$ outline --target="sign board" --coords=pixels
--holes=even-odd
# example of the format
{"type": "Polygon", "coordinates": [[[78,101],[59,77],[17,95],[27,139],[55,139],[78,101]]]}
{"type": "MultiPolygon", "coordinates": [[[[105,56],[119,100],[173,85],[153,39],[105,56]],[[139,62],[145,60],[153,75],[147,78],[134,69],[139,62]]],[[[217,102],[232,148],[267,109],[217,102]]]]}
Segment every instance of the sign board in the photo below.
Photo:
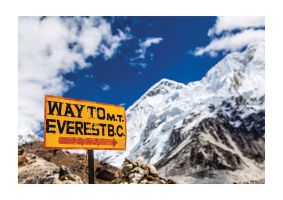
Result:
{"type": "Polygon", "coordinates": [[[54,96],[45,96],[44,131],[44,144],[46,148],[69,149],[81,149],[114,150],[126,150],[126,116],[124,107],[108,104],[72,99],[54,96]]]}

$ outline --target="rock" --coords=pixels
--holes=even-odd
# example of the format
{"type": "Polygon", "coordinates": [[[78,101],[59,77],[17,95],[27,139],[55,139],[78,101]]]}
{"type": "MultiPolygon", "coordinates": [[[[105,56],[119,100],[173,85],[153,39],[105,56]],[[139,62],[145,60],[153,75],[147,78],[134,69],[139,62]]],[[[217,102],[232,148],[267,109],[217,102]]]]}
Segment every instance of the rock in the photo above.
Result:
{"type": "Polygon", "coordinates": [[[107,163],[103,161],[101,161],[100,164],[103,165],[107,165],[107,163]]]}
{"type": "Polygon", "coordinates": [[[144,175],[144,170],[142,168],[136,167],[132,170],[131,171],[131,172],[138,173],[142,175],[144,175]]]}
{"type": "MultiPolygon", "coordinates": [[[[31,164],[36,161],[36,157],[37,159],[36,155],[29,153],[27,154],[23,154],[23,155],[25,158],[27,162],[27,164],[31,164]]],[[[20,157],[19,159],[21,159],[20,157]]]]}
{"type": "Polygon", "coordinates": [[[148,180],[155,180],[157,178],[155,176],[149,175],[147,177],[148,180]]]}
{"type": "Polygon", "coordinates": [[[148,182],[148,180],[146,179],[141,180],[139,183],[142,184],[147,184],[148,182]]]}
{"type": "Polygon", "coordinates": [[[124,164],[123,162],[122,175],[123,181],[121,182],[122,184],[129,183],[149,184],[160,184],[175,183],[175,182],[169,179],[168,180],[163,178],[159,177],[158,172],[155,167],[151,165],[147,165],[146,162],[140,159],[132,161],[128,160],[130,159],[125,159],[124,164]]]}
{"type": "Polygon", "coordinates": [[[18,149],[18,155],[23,155],[24,153],[24,149],[20,147],[18,149]]]}
{"type": "Polygon", "coordinates": [[[123,166],[123,170],[124,169],[128,171],[132,170],[133,168],[133,164],[129,163],[130,164],[126,164],[123,166]]]}
{"type": "Polygon", "coordinates": [[[26,157],[26,156],[21,155],[19,156],[18,157],[18,166],[23,166],[27,164],[28,162],[27,158],[26,157]]]}
{"type": "Polygon", "coordinates": [[[103,180],[111,181],[114,180],[114,179],[119,177],[119,173],[116,171],[110,169],[106,169],[98,167],[96,171],[96,178],[103,180]]]}
{"type": "Polygon", "coordinates": [[[176,182],[171,179],[167,179],[167,182],[165,183],[170,184],[176,184],[176,182]]]}
{"type": "Polygon", "coordinates": [[[24,156],[28,160],[26,164],[22,166],[19,166],[18,171],[18,182],[20,183],[35,184],[48,184],[77,183],[83,183],[83,182],[79,176],[72,174],[68,168],[64,166],[59,167],[53,163],[47,161],[32,154],[28,154],[24,156]]]}
{"type": "Polygon", "coordinates": [[[43,184],[53,184],[54,182],[55,177],[41,177],[43,178],[39,178],[38,183],[43,184]]]}
{"type": "Polygon", "coordinates": [[[149,169],[147,165],[143,170],[145,176],[146,174],[146,176],[149,175],[149,169]]]}
{"type": "Polygon", "coordinates": [[[146,163],[145,163],[141,165],[141,168],[144,169],[148,169],[148,168],[146,163]]]}
{"type": "Polygon", "coordinates": [[[69,168],[63,165],[61,165],[59,171],[59,179],[62,180],[75,180],[75,178],[71,172],[69,168]]]}
{"type": "Polygon", "coordinates": [[[149,173],[150,174],[154,176],[158,176],[158,172],[154,166],[152,165],[148,165],[149,173]]]}
{"type": "Polygon", "coordinates": [[[143,176],[142,174],[136,173],[132,173],[129,175],[130,183],[138,183],[141,179],[143,176]]]}
{"type": "Polygon", "coordinates": [[[144,160],[140,159],[138,159],[134,162],[136,163],[138,167],[143,168],[145,168],[147,165],[144,160]]]}
{"type": "Polygon", "coordinates": [[[166,181],[164,179],[160,179],[160,183],[165,184],[166,184],[166,181]]]}
{"type": "Polygon", "coordinates": [[[60,166],[59,176],[61,177],[69,175],[71,173],[69,168],[63,165],[60,166]]]}

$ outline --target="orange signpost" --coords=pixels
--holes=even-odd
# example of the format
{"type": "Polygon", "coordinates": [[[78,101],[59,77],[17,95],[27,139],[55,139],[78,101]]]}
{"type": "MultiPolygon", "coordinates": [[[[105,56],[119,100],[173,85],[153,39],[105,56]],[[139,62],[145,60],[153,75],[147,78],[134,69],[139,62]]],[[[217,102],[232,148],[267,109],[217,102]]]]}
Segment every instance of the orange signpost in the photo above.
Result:
{"type": "Polygon", "coordinates": [[[44,129],[45,147],[48,148],[75,149],[119,150],[126,150],[126,120],[124,107],[108,104],[86,101],[72,99],[53,96],[45,96],[45,112],[44,129]]]}
{"type": "Polygon", "coordinates": [[[44,144],[45,148],[64,149],[82,149],[89,150],[88,154],[89,158],[93,160],[93,154],[92,150],[126,150],[126,116],[124,107],[108,104],[86,101],[53,96],[45,96],[44,131],[44,144]]]}

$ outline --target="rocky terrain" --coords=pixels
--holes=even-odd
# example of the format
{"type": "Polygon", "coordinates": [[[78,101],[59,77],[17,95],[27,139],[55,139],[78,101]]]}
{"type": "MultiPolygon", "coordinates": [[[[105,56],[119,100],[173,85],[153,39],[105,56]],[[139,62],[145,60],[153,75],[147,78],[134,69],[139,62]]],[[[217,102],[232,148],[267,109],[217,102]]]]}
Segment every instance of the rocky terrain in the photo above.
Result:
{"type": "Polygon", "coordinates": [[[79,184],[83,183],[82,179],[77,175],[75,175],[69,171],[71,170],[62,164],[59,168],[56,164],[46,161],[46,160],[36,156],[36,155],[28,153],[29,154],[21,155],[19,157],[18,181],[19,183],[30,184],[44,184],[42,183],[49,184],[70,184],[75,183],[79,184]]]}
{"type": "MultiPolygon", "coordinates": [[[[65,151],[59,150],[44,150],[42,142],[30,142],[22,145],[18,147],[18,182],[22,184],[80,184],[87,183],[88,172],[86,164],[88,159],[82,154],[71,154],[65,151]]],[[[146,164],[142,159],[134,160],[130,160],[126,159],[123,165],[122,169],[112,166],[106,163],[95,160],[94,164],[95,168],[95,183],[110,184],[157,184],[176,183],[172,180],[163,178],[159,176],[158,172],[154,166],[146,164]]]]}

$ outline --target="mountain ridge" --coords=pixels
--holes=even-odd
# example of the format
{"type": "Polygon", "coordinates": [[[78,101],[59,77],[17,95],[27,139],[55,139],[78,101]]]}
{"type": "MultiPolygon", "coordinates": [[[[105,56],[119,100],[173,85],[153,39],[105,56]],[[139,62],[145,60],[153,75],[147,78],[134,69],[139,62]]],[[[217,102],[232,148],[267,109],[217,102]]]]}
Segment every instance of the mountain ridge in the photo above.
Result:
{"type": "MultiPolygon", "coordinates": [[[[109,152],[101,152],[98,157],[116,166],[120,165],[126,157],[145,159],[149,164],[154,164],[167,176],[173,179],[177,174],[168,173],[169,168],[163,164],[175,154],[184,155],[183,159],[189,160],[198,155],[194,160],[203,159],[203,165],[199,165],[197,160],[187,165],[192,171],[183,171],[184,175],[192,174],[199,170],[220,170],[213,166],[216,162],[219,168],[233,178],[225,178],[224,182],[237,182],[232,172],[237,170],[248,171],[252,169],[256,171],[257,180],[265,176],[262,168],[264,161],[265,105],[265,96],[264,77],[265,71],[264,42],[255,44],[250,45],[242,52],[235,52],[228,55],[211,68],[206,75],[199,81],[184,84],[168,79],[162,79],[151,87],[131,106],[127,110],[127,125],[128,132],[127,151],[115,153],[109,152]],[[182,151],[193,139],[197,141],[201,140],[206,142],[194,142],[196,153],[191,155],[192,149],[185,151],[192,156],[186,157],[182,151]],[[208,124],[214,124],[215,129],[207,133],[200,132],[202,126],[209,130],[208,124]],[[206,151],[202,148],[212,149],[206,158],[204,153],[197,152],[197,150],[206,151]],[[217,159],[223,160],[217,163],[217,159]],[[240,134],[237,139],[236,133],[240,134]]],[[[181,163],[177,161],[172,166],[171,170],[181,163]]],[[[248,181],[250,178],[240,178],[240,182],[248,181]]],[[[184,181],[197,181],[190,178],[184,181]]],[[[247,176],[250,172],[246,172],[243,177],[247,176]]]]}
{"type": "MultiPolygon", "coordinates": [[[[136,124],[140,131],[146,127],[138,122],[143,121],[147,121],[148,118],[154,120],[154,114],[149,117],[150,113],[153,109],[157,110],[159,109],[155,107],[165,106],[164,110],[168,109],[170,105],[168,103],[169,101],[182,98],[184,99],[180,101],[175,103],[180,107],[184,106],[183,110],[187,110],[188,106],[191,100],[197,101],[192,107],[199,107],[199,110],[207,109],[207,105],[212,104],[216,107],[221,105],[222,101],[233,96],[237,95],[246,95],[245,88],[239,88],[239,92],[232,89],[228,87],[231,83],[231,76],[226,76],[225,78],[219,79],[217,77],[220,73],[219,67],[226,66],[227,61],[232,57],[234,61],[236,55],[242,57],[238,60],[242,61],[244,57],[252,57],[255,55],[250,55],[250,52],[255,53],[257,52],[253,49],[257,48],[263,49],[265,45],[260,44],[256,45],[251,45],[242,53],[234,53],[230,54],[218,63],[212,68],[208,71],[207,76],[203,77],[200,81],[196,81],[188,84],[187,85],[180,83],[167,79],[162,79],[151,87],[131,106],[127,109],[127,113],[128,125],[128,133],[132,134],[131,129],[132,124],[136,124]],[[211,82],[213,76],[215,77],[217,83],[213,84],[211,82]],[[144,106],[137,107],[140,103],[147,101],[144,106]],[[131,119],[133,115],[137,116],[138,119],[133,120],[133,123],[131,119]],[[210,90],[213,88],[217,88],[215,92],[210,90]],[[227,82],[228,86],[224,84],[222,84],[227,82]],[[134,114],[132,112],[137,112],[134,114]]],[[[184,114],[177,106],[173,107],[172,112],[175,113],[184,114]]],[[[254,96],[259,97],[257,96],[263,97],[261,95],[255,94],[254,96]]],[[[261,60],[262,56],[256,56],[261,60]]],[[[253,91],[249,87],[248,92],[253,91]]],[[[264,84],[262,89],[258,89],[264,91],[264,84]]],[[[136,134],[134,137],[139,138],[136,134]]],[[[229,61],[230,65],[232,61],[229,61]]],[[[235,66],[235,62],[232,65],[235,66]]],[[[236,65],[237,69],[239,67],[236,65]]],[[[264,71],[264,65],[263,68],[264,71]]]]}

